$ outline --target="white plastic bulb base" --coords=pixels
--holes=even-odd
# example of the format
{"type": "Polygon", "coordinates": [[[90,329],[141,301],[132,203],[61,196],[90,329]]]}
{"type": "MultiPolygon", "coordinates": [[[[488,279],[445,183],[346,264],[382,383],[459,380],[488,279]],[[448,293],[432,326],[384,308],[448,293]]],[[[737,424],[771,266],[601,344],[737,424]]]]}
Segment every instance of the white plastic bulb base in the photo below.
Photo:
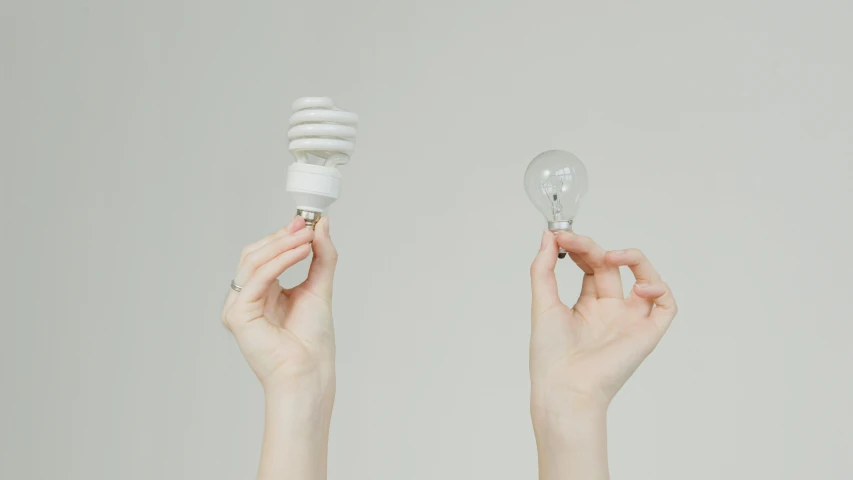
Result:
{"type": "Polygon", "coordinates": [[[297,214],[303,217],[309,227],[313,227],[325,210],[336,201],[340,194],[342,176],[336,168],[304,163],[294,163],[289,166],[286,184],[286,191],[290,193],[296,204],[297,214]]]}

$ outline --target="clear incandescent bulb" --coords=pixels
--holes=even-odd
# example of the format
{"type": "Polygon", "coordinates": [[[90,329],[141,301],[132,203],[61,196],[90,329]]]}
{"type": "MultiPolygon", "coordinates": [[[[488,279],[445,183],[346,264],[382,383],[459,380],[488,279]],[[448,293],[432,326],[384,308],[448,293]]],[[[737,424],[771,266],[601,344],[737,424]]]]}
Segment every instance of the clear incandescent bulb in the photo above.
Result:
{"type": "MultiPolygon", "coordinates": [[[[583,198],[586,194],[588,189],[587,170],[578,157],[568,152],[560,150],[551,150],[542,153],[535,157],[527,167],[524,178],[525,190],[532,204],[546,219],[549,231],[555,232],[572,230],[573,221],[583,198]]],[[[561,248],[559,257],[564,258],[566,254],[561,248]]]]}

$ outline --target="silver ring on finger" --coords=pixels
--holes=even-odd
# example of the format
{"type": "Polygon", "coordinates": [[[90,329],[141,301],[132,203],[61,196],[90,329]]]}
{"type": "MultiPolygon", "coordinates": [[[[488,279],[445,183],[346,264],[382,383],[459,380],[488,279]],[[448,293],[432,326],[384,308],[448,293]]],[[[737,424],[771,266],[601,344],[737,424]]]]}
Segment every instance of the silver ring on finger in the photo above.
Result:
{"type": "Polygon", "coordinates": [[[230,286],[231,289],[238,293],[242,291],[243,289],[243,287],[239,285],[232,279],[230,286]]]}

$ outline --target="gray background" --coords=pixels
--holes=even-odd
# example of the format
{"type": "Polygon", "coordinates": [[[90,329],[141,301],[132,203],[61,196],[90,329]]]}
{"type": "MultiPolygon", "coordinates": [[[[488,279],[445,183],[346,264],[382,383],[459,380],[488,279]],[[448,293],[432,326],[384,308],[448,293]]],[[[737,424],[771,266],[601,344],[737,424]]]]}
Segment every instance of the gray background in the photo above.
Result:
{"type": "MultiPolygon", "coordinates": [[[[847,0],[806,2],[742,1],[455,2],[343,1],[265,2],[104,1],[4,2],[0,11],[2,128],[3,287],[1,477],[50,479],[251,478],[257,466],[263,414],[261,390],[218,316],[241,246],[287,223],[295,207],[283,189],[289,156],[285,134],[292,100],[302,95],[326,95],[362,117],[356,154],[344,170],[344,193],[332,210],[332,234],[341,254],[335,294],[339,385],[332,430],[329,477],[338,479],[535,478],[535,449],[528,416],[529,267],[544,225],[521,189],[525,164],[540,151],[563,147],[586,161],[592,185],[575,227],[608,248],[642,247],[674,289],[682,311],[664,341],[618,396],[611,409],[610,448],[613,478],[652,479],[852,478],[853,474],[850,368],[851,169],[853,118],[853,4],[847,0]]],[[[572,300],[579,285],[578,270],[564,262],[558,272],[565,300],[572,300]]],[[[306,273],[302,264],[282,278],[292,284],[306,273]]]]}

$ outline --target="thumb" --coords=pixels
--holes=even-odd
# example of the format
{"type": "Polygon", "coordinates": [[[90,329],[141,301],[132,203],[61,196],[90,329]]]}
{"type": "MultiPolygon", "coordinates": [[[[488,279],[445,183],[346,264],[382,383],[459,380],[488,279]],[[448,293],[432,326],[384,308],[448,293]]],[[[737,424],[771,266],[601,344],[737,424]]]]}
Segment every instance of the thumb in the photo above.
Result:
{"type": "Polygon", "coordinates": [[[317,224],[315,228],[315,236],[312,243],[313,257],[311,265],[309,270],[307,282],[314,291],[325,298],[331,301],[334,274],[338,257],[337,251],[332,242],[329,232],[329,221],[328,217],[322,217],[317,224]]]}
{"type": "Polygon", "coordinates": [[[534,316],[560,302],[554,270],[557,262],[558,254],[558,248],[553,234],[546,230],[543,234],[540,249],[535,257],[530,269],[532,293],[532,309],[534,316]]]}

